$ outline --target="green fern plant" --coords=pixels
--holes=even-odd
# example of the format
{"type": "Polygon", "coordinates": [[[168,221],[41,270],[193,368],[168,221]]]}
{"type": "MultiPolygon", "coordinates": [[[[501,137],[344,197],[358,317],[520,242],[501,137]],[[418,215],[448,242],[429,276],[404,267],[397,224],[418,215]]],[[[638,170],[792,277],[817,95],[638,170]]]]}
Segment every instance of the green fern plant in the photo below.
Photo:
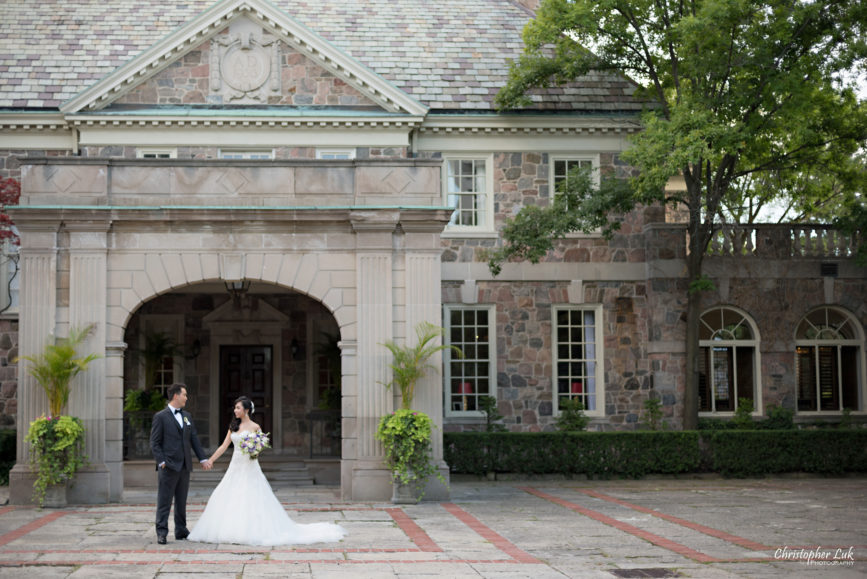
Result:
{"type": "Polygon", "coordinates": [[[436,353],[448,349],[452,350],[456,356],[463,358],[463,352],[455,346],[443,344],[436,344],[435,340],[444,334],[444,329],[424,320],[415,327],[417,342],[415,346],[402,345],[390,340],[383,344],[391,352],[393,359],[389,365],[392,370],[392,380],[384,385],[388,388],[397,388],[401,394],[401,408],[410,410],[414,397],[414,392],[417,381],[423,378],[429,370],[437,370],[428,360],[436,353]]]}
{"type": "Polygon", "coordinates": [[[48,399],[50,416],[60,416],[69,399],[71,382],[78,374],[86,370],[89,364],[100,356],[92,354],[82,357],[77,353],[77,349],[93,330],[94,326],[90,325],[80,329],[70,329],[68,337],[57,339],[55,343],[46,345],[44,350],[41,354],[34,356],[24,356],[20,358],[31,362],[27,369],[28,373],[33,376],[46,393],[48,399]]]}

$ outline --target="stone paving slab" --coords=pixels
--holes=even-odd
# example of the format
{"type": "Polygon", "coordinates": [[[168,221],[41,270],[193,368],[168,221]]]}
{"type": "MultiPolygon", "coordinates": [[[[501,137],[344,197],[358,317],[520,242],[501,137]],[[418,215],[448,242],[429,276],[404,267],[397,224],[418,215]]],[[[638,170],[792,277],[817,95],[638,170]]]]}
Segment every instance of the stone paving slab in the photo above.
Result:
{"type": "MultiPolygon", "coordinates": [[[[743,479],[658,479],[634,481],[567,481],[563,480],[469,481],[452,482],[450,502],[398,506],[387,503],[343,503],[336,487],[281,488],[276,494],[289,514],[298,522],[334,521],[346,526],[349,534],[341,543],[274,547],[205,544],[173,540],[171,531],[168,546],[157,545],[153,529],[155,490],[127,488],[121,505],[72,505],[64,509],[0,506],[0,579],[121,577],[125,579],[243,577],[355,578],[477,577],[501,579],[522,578],[700,577],[704,578],[867,577],[867,478],[801,478],[743,479]]],[[[191,494],[188,511],[191,525],[198,519],[211,490],[197,487],[191,494]]],[[[0,505],[5,501],[9,491],[0,487],[0,505]]]]}

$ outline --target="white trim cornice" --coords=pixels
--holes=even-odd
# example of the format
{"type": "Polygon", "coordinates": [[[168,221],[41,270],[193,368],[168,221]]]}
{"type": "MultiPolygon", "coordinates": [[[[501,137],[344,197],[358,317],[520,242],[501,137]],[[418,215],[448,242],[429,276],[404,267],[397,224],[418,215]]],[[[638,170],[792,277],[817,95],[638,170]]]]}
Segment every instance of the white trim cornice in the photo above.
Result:
{"type": "Polygon", "coordinates": [[[66,102],[60,109],[65,113],[74,113],[84,110],[100,110],[167,67],[188,52],[214,36],[235,18],[246,17],[259,23],[273,34],[390,112],[401,112],[413,115],[424,115],[428,108],[291,17],[264,0],[222,0],[105,78],[66,102]]]}
{"type": "Polygon", "coordinates": [[[484,136],[566,134],[601,135],[622,135],[636,133],[642,129],[638,117],[572,116],[555,114],[526,116],[498,115],[482,115],[460,114],[458,115],[428,115],[419,130],[421,134],[442,135],[446,134],[484,136]]]}

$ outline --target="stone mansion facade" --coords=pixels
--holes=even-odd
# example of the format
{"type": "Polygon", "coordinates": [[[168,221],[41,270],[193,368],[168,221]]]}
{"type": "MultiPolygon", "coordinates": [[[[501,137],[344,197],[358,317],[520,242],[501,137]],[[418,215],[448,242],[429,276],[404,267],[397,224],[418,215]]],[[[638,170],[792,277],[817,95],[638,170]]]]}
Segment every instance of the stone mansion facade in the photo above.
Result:
{"type": "MultiPolygon", "coordinates": [[[[85,420],[90,466],[79,474],[73,500],[103,502],[121,499],[125,466],[136,453],[123,408],[127,391],[184,381],[203,445],[214,449],[223,438],[233,397],[245,393],[256,400],[257,418],[274,438],[273,456],[305,460],[327,439],[316,416],[336,416],[331,449],[345,499],[381,501],[392,494],[374,431],[379,418],[399,404],[388,389],[387,340],[412,340],[419,321],[443,325],[446,342],[462,348],[465,358],[435,360],[443,372],[427,377],[417,391],[415,407],[431,414],[438,428],[433,451],[445,476],[441,432],[481,428],[480,396],[494,396],[509,431],[551,431],[563,399],[582,399],[594,430],[640,428],[645,399],[659,397],[667,422],[678,427],[684,386],[685,228],[658,206],[628,214],[611,241],[592,234],[569,235],[541,264],[508,263],[496,278],[487,269],[484,250],[498,245],[501,223],[524,206],[549,202],[558,181],[576,166],[625,177],[631,172],[620,159],[644,106],[627,77],[595,73],[572,85],[536,92],[532,109],[498,113],[492,103],[522,45],[521,33],[533,6],[505,0],[335,2],[331,0],[191,0],[180,4],[49,0],[38,5],[6,3],[0,9],[0,175],[21,181],[20,205],[8,208],[21,236],[15,264],[4,266],[5,307],[0,320],[0,398],[6,427],[18,428],[18,462],[11,473],[11,500],[26,503],[33,480],[23,439],[30,421],[48,411],[43,392],[13,358],[40,352],[46,341],[73,328],[94,324],[86,349],[101,356],[75,384],[67,412],[85,420]],[[146,382],[141,357],[151,337],[164,335],[175,347],[146,382]]],[[[758,416],[775,404],[793,409],[799,421],[865,414],[867,275],[852,260],[852,242],[826,226],[756,225],[721,229],[705,266],[716,287],[703,295],[701,416],[730,417],[742,399],[750,399],[758,416]]],[[[428,497],[445,497],[448,490],[437,486],[428,497]]]]}

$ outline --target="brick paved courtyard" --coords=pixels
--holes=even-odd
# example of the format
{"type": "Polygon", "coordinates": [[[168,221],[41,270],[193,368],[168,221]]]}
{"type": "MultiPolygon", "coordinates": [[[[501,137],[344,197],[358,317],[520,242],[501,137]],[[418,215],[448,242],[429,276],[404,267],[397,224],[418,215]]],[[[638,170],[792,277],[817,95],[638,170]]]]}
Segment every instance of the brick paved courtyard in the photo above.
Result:
{"type": "MultiPolygon", "coordinates": [[[[867,484],[865,478],[779,478],[744,480],[712,479],[691,480],[593,481],[533,480],[453,483],[451,502],[398,507],[387,503],[342,503],[335,487],[278,488],[276,493],[293,519],[300,522],[335,521],[350,531],[343,543],[274,548],[203,544],[172,540],[164,547],[156,543],[153,528],[154,492],[144,489],[125,490],[123,504],[71,507],[60,510],[0,506],[0,577],[339,577],[534,577],[857,577],[867,576],[867,484]]],[[[193,524],[202,510],[210,489],[198,488],[191,493],[189,516],[193,524]]]]}

